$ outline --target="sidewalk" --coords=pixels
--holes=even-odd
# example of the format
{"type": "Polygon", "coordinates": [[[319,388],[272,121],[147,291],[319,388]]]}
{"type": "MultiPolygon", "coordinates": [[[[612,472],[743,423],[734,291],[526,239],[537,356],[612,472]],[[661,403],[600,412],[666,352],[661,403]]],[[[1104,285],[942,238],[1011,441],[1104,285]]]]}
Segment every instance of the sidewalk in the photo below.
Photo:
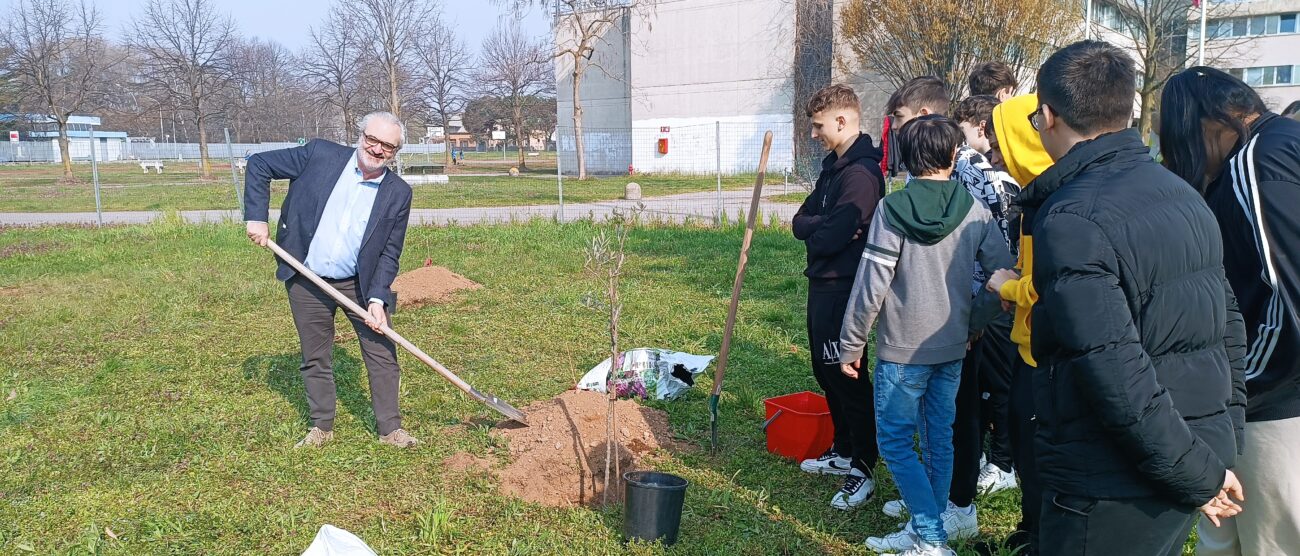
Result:
{"type": "MultiPolygon", "coordinates": [[[[482,224],[525,221],[537,218],[553,218],[567,222],[585,218],[606,219],[618,209],[629,213],[640,204],[644,206],[644,217],[679,222],[689,219],[708,221],[714,219],[719,203],[718,193],[714,191],[682,194],[633,201],[617,200],[588,203],[564,204],[562,219],[559,204],[438,209],[412,209],[410,225],[482,224]]],[[[69,224],[94,224],[98,221],[94,212],[69,213],[0,213],[0,226],[31,226],[69,224]]],[[[731,221],[746,218],[753,191],[737,191],[721,192],[721,207],[731,221]]],[[[104,224],[143,224],[159,219],[166,213],[158,211],[103,212],[104,224]]],[[[239,221],[243,217],[235,210],[180,211],[181,218],[193,223],[239,221]]],[[[774,214],[779,221],[788,222],[799,207],[795,204],[770,202],[764,199],[760,204],[760,216],[766,220],[774,214]]],[[[764,190],[764,197],[783,194],[783,188],[779,183],[764,190]]],[[[278,218],[279,210],[271,210],[271,218],[278,218]]],[[[792,187],[787,191],[798,191],[792,187]]]]}

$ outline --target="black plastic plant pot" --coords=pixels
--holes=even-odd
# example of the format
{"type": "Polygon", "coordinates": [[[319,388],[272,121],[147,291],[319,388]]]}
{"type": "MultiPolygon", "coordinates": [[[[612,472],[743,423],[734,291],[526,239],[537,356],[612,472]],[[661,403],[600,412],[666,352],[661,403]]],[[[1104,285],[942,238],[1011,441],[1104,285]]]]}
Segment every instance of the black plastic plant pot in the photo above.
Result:
{"type": "Polygon", "coordinates": [[[686,479],[672,474],[652,471],[631,471],[623,474],[625,485],[624,532],[625,539],[652,542],[662,539],[664,547],[676,543],[679,531],[686,490],[689,483],[686,479]]]}

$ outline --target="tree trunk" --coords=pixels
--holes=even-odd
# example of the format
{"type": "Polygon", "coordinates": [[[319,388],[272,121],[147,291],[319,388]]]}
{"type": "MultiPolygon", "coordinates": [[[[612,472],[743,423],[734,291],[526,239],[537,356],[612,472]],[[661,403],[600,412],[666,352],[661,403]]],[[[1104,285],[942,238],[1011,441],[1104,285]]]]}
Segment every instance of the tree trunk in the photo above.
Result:
{"type": "Polygon", "coordinates": [[[395,62],[389,65],[390,110],[391,114],[392,113],[400,119],[401,117],[401,111],[397,77],[397,68],[395,62]]]}
{"type": "Polygon", "coordinates": [[[1152,127],[1152,116],[1155,109],[1156,97],[1157,90],[1153,87],[1146,87],[1145,85],[1140,93],[1140,112],[1139,116],[1138,129],[1144,142],[1149,138],[1152,127]]]}
{"type": "MultiPolygon", "coordinates": [[[[70,143],[68,135],[66,119],[58,122],[58,129],[59,135],[58,139],[59,149],[63,166],[63,179],[69,181],[75,179],[72,170],[70,151],[70,143]]],[[[94,148],[93,141],[91,147],[94,148]]]]}
{"type": "Polygon", "coordinates": [[[516,130],[517,154],[517,168],[522,172],[526,167],[523,145],[525,139],[524,134],[524,127],[522,111],[522,106],[517,104],[514,108],[514,122],[516,130]]]}
{"type": "Polygon", "coordinates": [[[345,106],[341,110],[342,124],[339,133],[340,133],[339,138],[340,142],[345,145],[349,144],[349,140],[348,137],[350,128],[352,124],[350,111],[345,106]]]}
{"type": "MultiPolygon", "coordinates": [[[[580,85],[583,73],[579,59],[575,57],[575,68],[573,74],[573,123],[574,127],[578,180],[586,180],[585,145],[583,135],[583,113],[580,96],[580,85]]],[[[559,151],[557,146],[557,158],[559,155],[559,151]]]]}
{"type": "Polygon", "coordinates": [[[452,167],[451,155],[452,150],[448,122],[448,113],[441,111],[439,113],[443,129],[443,141],[445,146],[444,151],[444,173],[452,167]]]}
{"type": "Polygon", "coordinates": [[[209,157],[205,126],[204,126],[206,117],[200,113],[196,118],[196,124],[198,128],[200,158],[201,166],[201,174],[203,179],[208,180],[213,179],[209,157]]]}

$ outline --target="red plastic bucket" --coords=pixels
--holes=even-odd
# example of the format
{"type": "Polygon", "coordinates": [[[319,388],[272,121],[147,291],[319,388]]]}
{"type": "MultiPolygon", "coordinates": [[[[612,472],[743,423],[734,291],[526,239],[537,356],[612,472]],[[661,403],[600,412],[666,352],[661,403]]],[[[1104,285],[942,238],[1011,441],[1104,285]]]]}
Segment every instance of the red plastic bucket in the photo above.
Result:
{"type": "Polygon", "coordinates": [[[819,394],[805,391],[764,400],[767,418],[764,424],[768,452],[798,461],[819,456],[832,446],[834,430],[825,398],[819,394]]]}

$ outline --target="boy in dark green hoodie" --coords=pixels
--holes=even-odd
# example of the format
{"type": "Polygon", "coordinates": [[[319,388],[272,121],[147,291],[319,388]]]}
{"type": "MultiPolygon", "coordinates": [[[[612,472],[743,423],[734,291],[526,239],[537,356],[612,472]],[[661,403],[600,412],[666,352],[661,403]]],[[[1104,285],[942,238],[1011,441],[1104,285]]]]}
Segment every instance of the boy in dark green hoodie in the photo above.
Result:
{"type": "Polygon", "coordinates": [[[926,115],[904,125],[899,134],[899,156],[915,177],[904,190],[887,196],[878,207],[867,235],[867,243],[855,279],[840,337],[841,370],[848,378],[866,381],[858,374],[870,331],[879,315],[874,376],[877,438],[880,451],[911,514],[911,522],[899,532],[866,540],[868,547],[879,552],[899,550],[907,556],[939,556],[952,554],[941,515],[947,505],[953,464],[953,424],[962,363],[972,332],[982,329],[997,311],[975,311],[976,303],[997,305],[999,300],[987,292],[972,300],[970,279],[977,261],[985,268],[1004,268],[1012,262],[1002,231],[989,210],[977,202],[961,184],[950,179],[963,134],[955,123],[939,115],[926,115]],[[919,433],[924,466],[917,460],[912,435],[919,433]]]}

